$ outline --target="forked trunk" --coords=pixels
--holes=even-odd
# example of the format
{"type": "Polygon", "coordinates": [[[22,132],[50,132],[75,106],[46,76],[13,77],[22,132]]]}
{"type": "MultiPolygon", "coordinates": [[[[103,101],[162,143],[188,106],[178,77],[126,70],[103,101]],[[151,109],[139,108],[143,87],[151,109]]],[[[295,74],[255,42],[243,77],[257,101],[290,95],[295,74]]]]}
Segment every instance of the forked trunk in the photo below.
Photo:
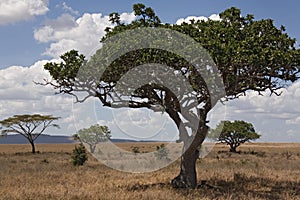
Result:
{"type": "Polygon", "coordinates": [[[197,177],[196,166],[196,162],[199,156],[199,152],[200,151],[196,150],[193,152],[186,152],[182,155],[181,162],[181,169],[179,175],[172,180],[172,184],[174,188],[191,188],[193,189],[197,187],[197,177]]]}

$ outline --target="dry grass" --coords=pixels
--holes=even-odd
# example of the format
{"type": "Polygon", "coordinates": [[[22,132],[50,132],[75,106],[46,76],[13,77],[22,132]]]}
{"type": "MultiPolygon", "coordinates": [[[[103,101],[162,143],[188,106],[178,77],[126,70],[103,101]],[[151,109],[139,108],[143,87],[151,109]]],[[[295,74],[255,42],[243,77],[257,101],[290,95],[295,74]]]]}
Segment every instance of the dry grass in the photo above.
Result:
{"type": "MultiPolygon", "coordinates": [[[[232,154],[227,152],[228,148],[222,145],[216,145],[212,152],[205,158],[198,161],[199,182],[205,183],[195,190],[183,190],[173,189],[170,185],[170,180],[179,172],[179,160],[166,168],[156,172],[141,174],[131,174],[112,170],[90,157],[86,165],[79,167],[72,166],[70,159],[74,145],[37,145],[37,149],[40,153],[33,155],[29,152],[31,148],[27,145],[0,145],[0,199],[100,199],[205,199],[300,199],[300,144],[247,144],[240,148],[241,154],[232,154]]],[[[130,151],[133,146],[138,146],[141,151],[148,151],[155,150],[157,143],[136,143],[132,144],[118,144],[123,148],[130,151]]]]}

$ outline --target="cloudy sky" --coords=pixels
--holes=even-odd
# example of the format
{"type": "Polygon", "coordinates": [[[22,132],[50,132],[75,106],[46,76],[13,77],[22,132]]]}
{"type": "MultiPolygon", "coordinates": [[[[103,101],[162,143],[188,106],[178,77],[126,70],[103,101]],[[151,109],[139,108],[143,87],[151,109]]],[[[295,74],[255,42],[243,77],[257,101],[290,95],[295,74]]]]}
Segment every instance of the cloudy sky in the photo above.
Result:
{"type": "MultiPolygon", "coordinates": [[[[131,7],[136,1],[121,1],[113,0],[109,1],[91,0],[80,1],[76,0],[1,0],[0,7],[0,120],[15,114],[35,113],[50,114],[62,117],[58,122],[61,126],[60,130],[49,129],[48,134],[67,135],[72,135],[79,129],[97,123],[110,126],[114,138],[163,139],[171,139],[176,138],[176,130],[172,124],[165,115],[158,113],[154,114],[146,110],[132,110],[122,109],[117,111],[103,108],[97,100],[90,99],[86,104],[75,104],[71,97],[59,95],[54,95],[52,88],[36,86],[32,81],[41,81],[49,76],[43,69],[43,65],[50,61],[56,61],[62,53],[75,48],[85,55],[91,55],[97,49],[101,47],[99,40],[104,34],[104,30],[107,26],[111,26],[108,20],[108,14],[116,11],[120,13],[122,21],[127,22],[134,20],[131,7]]],[[[284,91],[280,97],[259,96],[255,93],[249,92],[247,96],[228,103],[222,107],[224,113],[219,115],[217,111],[211,113],[212,122],[223,119],[233,120],[240,119],[253,123],[256,129],[263,137],[259,141],[278,142],[300,142],[300,107],[298,103],[300,99],[300,82],[296,82],[284,91]]],[[[215,0],[195,0],[177,1],[139,0],[154,9],[163,22],[170,23],[178,23],[193,18],[207,18],[218,19],[217,14],[232,6],[240,8],[243,14],[254,14],[256,19],[267,18],[272,18],[277,26],[284,25],[289,35],[300,41],[299,10],[300,2],[292,0],[266,0],[262,1],[256,0],[233,1],[215,0]]]]}

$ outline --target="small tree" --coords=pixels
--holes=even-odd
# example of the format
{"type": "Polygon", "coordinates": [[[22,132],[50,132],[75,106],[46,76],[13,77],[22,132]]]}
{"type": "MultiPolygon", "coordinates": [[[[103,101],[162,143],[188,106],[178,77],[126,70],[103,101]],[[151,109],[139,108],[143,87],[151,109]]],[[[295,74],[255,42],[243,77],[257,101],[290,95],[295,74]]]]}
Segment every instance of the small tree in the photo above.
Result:
{"type": "Polygon", "coordinates": [[[88,128],[81,129],[73,136],[75,140],[78,140],[89,145],[90,151],[92,153],[94,153],[96,146],[98,143],[103,142],[110,140],[111,136],[111,133],[108,127],[106,126],[101,126],[97,124],[95,125],[93,125],[88,128]]]}
{"type": "Polygon", "coordinates": [[[35,150],[35,146],[34,142],[47,128],[51,126],[59,128],[58,124],[53,124],[53,121],[59,119],[59,117],[54,117],[51,115],[46,115],[35,114],[31,115],[14,115],[14,116],[1,121],[0,122],[0,123],[3,127],[1,133],[5,135],[9,133],[16,133],[21,135],[26,138],[31,145],[33,155],[36,151],[35,150]]]}
{"type": "Polygon", "coordinates": [[[230,152],[236,152],[237,147],[246,142],[250,142],[251,140],[255,140],[261,137],[260,136],[260,135],[256,133],[253,125],[244,121],[239,121],[237,120],[232,122],[230,121],[223,121],[219,123],[217,127],[211,131],[211,135],[220,134],[219,138],[217,140],[222,143],[224,143],[230,146],[230,152]]]}
{"type": "Polygon", "coordinates": [[[88,159],[88,158],[85,147],[84,146],[81,142],[79,145],[80,146],[75,146],[74,150],[73,148],[73,153],[71,159],[72,157],[72,162],[74,166],[82,166],[88,159]]]}

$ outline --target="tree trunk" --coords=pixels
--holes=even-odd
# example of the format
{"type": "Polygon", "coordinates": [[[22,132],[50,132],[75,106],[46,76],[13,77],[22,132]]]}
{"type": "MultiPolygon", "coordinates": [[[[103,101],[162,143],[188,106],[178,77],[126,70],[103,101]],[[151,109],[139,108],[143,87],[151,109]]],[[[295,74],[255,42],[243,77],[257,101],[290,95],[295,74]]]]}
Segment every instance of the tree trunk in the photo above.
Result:
{"type": "Polygon", "coordinates": [[[96,145],[89,144],[91,145],[89,145],[90,147],[90,151],[93,155],[94,151],[95,153],[96,145]]]}
{"type": "Polygon", "coordinates": [[[36,153],[35,149],[35,145],[33,141],[30,141],[30,142],[32,149],[32,153],[35,154],[36,153]]]}
{"type": "Polygon", "coordinates": [[[233,144],[230,144],[230,152],[234,153],[238,153],[237,152],[236,150],[237,146],[233,144]]]}
{"type": "Polygon", "coordinates": [[[236,153],[236,149],[234,148],[230,148],[230,152],[235,153],[236,153]]]}
{"type": "Polygon", "coordinates": [[[193,189],[197,187],[197,177],[196,166],[196,162],[199,156],[199,152],[200,151],[196,150],[193,152],[188,152],[188,151],[183,154],[181,159],[181,169],[179,175],[172,180],[172,184],[174,188],[191,188],[193,189]]]}

